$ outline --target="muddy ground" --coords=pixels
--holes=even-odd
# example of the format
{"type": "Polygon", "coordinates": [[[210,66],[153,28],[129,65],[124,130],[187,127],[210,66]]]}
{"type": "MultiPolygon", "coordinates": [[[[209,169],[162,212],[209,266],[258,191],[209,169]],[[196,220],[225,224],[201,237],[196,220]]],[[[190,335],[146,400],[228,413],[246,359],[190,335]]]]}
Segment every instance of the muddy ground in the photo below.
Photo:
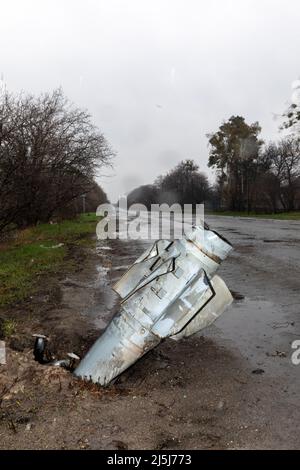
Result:
{"type": "Polygon", "coordinates": [[[106,389],[82,383],[65,370],[37,364],[32,357],[33,333],[43,333],[50,336],[50,348],[59,358],[72,351],[82,356],[103,329],[118,307],[118,296],[110,289],[113,283],[145,248],[148,243],[119,241],[99,242],[96,250],[76,249],[69,255],[77,260],[77,272],[61,272],[44,280],[38,293],[26,302],[0,313],[0,318],[7,317],[17,320],[17,332],[7,342],[7,366],[0,366],[0,449],[241,449],[300,448],[299,428],[300,416],[299,396],[300,367],[291,363],[291,343],[300,337],[299,297],[300,277],[299,222],[225,217],[208,217],[209,224],[232,241],[235,250],[223,264],[219,272],[236,296],[233,306],[221,316],[213,326],[190,338],[179,342],[168,340],[147,355],[106,389]]]}

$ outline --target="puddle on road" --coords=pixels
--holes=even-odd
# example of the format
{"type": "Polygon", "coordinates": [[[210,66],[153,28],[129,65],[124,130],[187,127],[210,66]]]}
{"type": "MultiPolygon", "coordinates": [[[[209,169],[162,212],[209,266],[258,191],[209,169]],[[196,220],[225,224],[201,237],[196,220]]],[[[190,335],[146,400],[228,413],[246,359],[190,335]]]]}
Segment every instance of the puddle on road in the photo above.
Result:
{"type": "Polygon", "coordinates": [[[291,343],[296,336],[295,324],[286,317],[283,308],[269,301],[263,300],[254,300],[246,297],[242,300],[233,302],[232,307],[227,310],[215,323],[204,335],[210,337],[221,335],[225,341],[229,340],[241,353],[249,362],[249,366],[253,366],[253,369],[260,367],[270,374],[283,372],[288,368],[292,374],[294,371],[290,358],[292,352],[291,347],[291,343]]]}
{"type": "Polygon", "coordinates": [[[96,269],[97,269],[98,274],[98,278],[96,282],[97,283],[107,282],[107,281],[106,277],[110,270],[110,269],[111,268],[107,267],[101,265],[98,265],[96,269]]]}
{"type": "Polygon", "coordinates": [[[109,244],[105,245],[99,241],[96,247],[97,259],[97,263],[96,267],[97,273],[96,279],[90,284],[89,289],[77,289],[77,291],[70,292],[69,297],[75,296],[79,298],[80,306],[79,311],[84,315],[89,316],[93,324],[100,330],[105,329],[110,320],[117,310],[120,300],[119,296],[113,291],[112,286],[128,269],[133,261],[139,256],[139,252],[143,252],[145,248],[143,242],[138,241],[134,244],[121,240],[110,240],[109,244]]]}
{"type": "MultiPolygon", "coordinates": [[[[84,313],[85,314],[91,317],[95,326],[101,330],[105,328],[110,320],[113,311],[116,304],[118,300],[118,296],[113,290],[111,286],[109,275],[111,271],[110,267],[103,266],[100,264],[97,267],[98,276],[94,284],[94,292],[93,305],[86,309],[84,313]]],[[[99,262],[101,263],[101,258],[99,262]]]]}
{"type": "Polygon", "coordinates": [[[98,246],[96,247],[96,251],[97,253],[103,251],[103,250],[106,251],[110,251],[113,249],[110,246],[106,245],[104,246],[98,246]]]}
{"type": "Polygon", "coordinates": [[[127,271],[129,269],[130,265],[120,265],[122,266],[118,266],[112,267],[112,271],[127,271]]]}
{"type": "Polygon", "coordinates": [[[93,301],[86,304],[86,307],[82,309],[82,313],[90,317],[94,325],[101,330],[105,328],[117,310],[121,298],[113,291],[112,286],[128,269],[132,263],[145,249],[149,242],[138,241],[134,244],[130,242],[116,239],[117,240],[110,240],[108,245],[103,245],[103,241],[98,243],[96,249],[97,255],[97,277],[89,293],[93,301]]]}

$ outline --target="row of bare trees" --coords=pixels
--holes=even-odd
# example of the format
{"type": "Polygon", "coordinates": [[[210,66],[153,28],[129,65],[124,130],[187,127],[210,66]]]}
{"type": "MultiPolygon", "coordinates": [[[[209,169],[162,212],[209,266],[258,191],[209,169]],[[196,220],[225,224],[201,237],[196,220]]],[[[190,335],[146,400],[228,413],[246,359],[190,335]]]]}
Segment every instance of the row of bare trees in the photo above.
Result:
{"type": "Polygon", "coordinates": [[[181,162],[164,175],[158,177],[153,184],[144,185],[135,189],[128,194],[128,204],[142,203],[150,209],[151,204],[158,203],[169,203],[189,204],[204,203],[209,209],[239,211],[272,212],[300,210],[300,140],[293,136],[286,137],[277,143],[270,143],[266,146],[259,137],[260,127],[257,122],[248,126],[243,117],[234,116],[220,126],[216,133],[209,136],[210,152],[208,165],[217,170],[217,181],[211,188],[207,177],[193,160],[186,160],[181,162]]]}
{"type": "Polygon", "coordinates": [[[37,97],[23,94],[17,96],[4,92],[0,98],[0,231],[10,226],[21,227],[47,221],[81,195],[95,189],[94,178],[101,167],[111,165],[114,154],[102,133],[92,124],[90,116],[86,111],[74,107],[65,97],[61,89],[37,97]]]}
{"type": "Polygon", "coordinates": [[[137,203],[143,203],[149,210],[152,204],[157,204],[166,203],[170,205],[177,203],[181,205],[202,203],[210,198],[210,186],[206,175],[199,171],[199,167],[191,158],[181,162],[164,175],[159,176],[153,184],[144,185],[136,188],[127,195],[128,206],[137,203]]]}
{"type": "Polygon", "coordinates": [[[275,212],[280,209],[286,211],[291,211],[300,209],[300,141],[292,137],[288,137],[277,143],[271,143],[264,148],[263,155],[267,163],[268,171],[261,183],[261,191],[265,192],[266,196],[269,200],[273,211],[275,212]]]}

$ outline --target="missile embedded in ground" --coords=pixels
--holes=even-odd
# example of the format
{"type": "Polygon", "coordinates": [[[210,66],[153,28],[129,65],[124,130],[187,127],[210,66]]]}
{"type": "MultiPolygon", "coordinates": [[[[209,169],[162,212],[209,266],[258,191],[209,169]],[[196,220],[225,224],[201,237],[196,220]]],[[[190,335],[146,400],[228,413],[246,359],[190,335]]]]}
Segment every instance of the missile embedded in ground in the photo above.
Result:
{"type": "Polygon", "coordinates": [[[168,337],[177,340],[191,335],[211,324],[231,303],[233,299],[223,280],[215,274],[220,264],[228,255],[233,247],[225,238],[203,226],[195,226],[184,238],[171,241],[165,240],[158,240],[144,253],[136,261],[115,285],[114,289],[122,298],[120,311],[112,320],[102,335],[94,344],[75,370],[75,375],[102,385],[107,385],[146,353],[159,344],[161,340],[168,337]]]}

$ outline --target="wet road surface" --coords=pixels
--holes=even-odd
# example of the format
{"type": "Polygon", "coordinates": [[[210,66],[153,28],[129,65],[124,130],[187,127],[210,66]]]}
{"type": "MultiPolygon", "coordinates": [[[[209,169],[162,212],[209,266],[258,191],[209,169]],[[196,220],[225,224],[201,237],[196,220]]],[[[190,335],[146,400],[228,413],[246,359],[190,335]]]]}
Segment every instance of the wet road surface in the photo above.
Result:
{"type": "MultiPolygon", "coordinates": [[[[250,420],[245,429],[254,425],[260,435],[258,439],[251,437],[241,447],[269,446],[276,445],[290,448],[300,443],[297,431],[300,415],[299,397],[300,385],[300,366],[293,365],[291,358],[293,351],[291,347],[293,341],[300,338],[300,222],[257,219],[249,218],[216,217],[208,216],[206,220],[210,227],[226,237],[234,245],[234,250],[218,271],[232,291],[235,298],[233,305],[210,327],[189,339],[192,348],[198,337],[212,348],[217,348],[212,357],[204,358],[200,366],[214,371],[215,354],[224,354],[227,359],[224,364],[227,369],[223,381],[238,380],[239,373],[233,365],[237,360],[246,377],[240,380],[248,386],[239,395],[228,397],[226,391],[219,405],[226,401],[237,400],[240,409],[236,415],[231,414],[231,419],[241,426],[250,420]],[[245,404],[245,414],[243,418],[243,400],[249,393],[257,408],[255,412],[249,419],[249,409],[245,404]],[[262,425],[266,427],[264,436],[258,428],[262,425]],[[232,365],[228,360],[228,353],[233,359],[232,365]]],[[[111,269],[107,274],[111,284],[119,278],[139,255],[148,247],[151,242],[145,241],[126,241],[116,240],[110,242],[109,248],[105,253],[110,253],[111,269]]],[[[187,366],[180,361],[172,364],[174,376],[187,366]]],[[[176,344],[178,358],[182,347],[182,359],[187,341],[176,344]]],[[[112,311],[116,311],[119,298],[110,292],[113,306],[112,311]]],[[[195,349],[192,361],[197,361],[198,351],[195,349]]],[[[172,348],[172,342],[168,339],[167,344],[172,348]]],[[[112,316],[108,312],[106,321],[112,316]]],[[[216,368],[216,375],[219,370],[219,364],[216,368]]],[[[141,364],[133,367],[140,369],[141,364]]],[[[143,373],[147,376],[147,368],[143,373]]]]}

